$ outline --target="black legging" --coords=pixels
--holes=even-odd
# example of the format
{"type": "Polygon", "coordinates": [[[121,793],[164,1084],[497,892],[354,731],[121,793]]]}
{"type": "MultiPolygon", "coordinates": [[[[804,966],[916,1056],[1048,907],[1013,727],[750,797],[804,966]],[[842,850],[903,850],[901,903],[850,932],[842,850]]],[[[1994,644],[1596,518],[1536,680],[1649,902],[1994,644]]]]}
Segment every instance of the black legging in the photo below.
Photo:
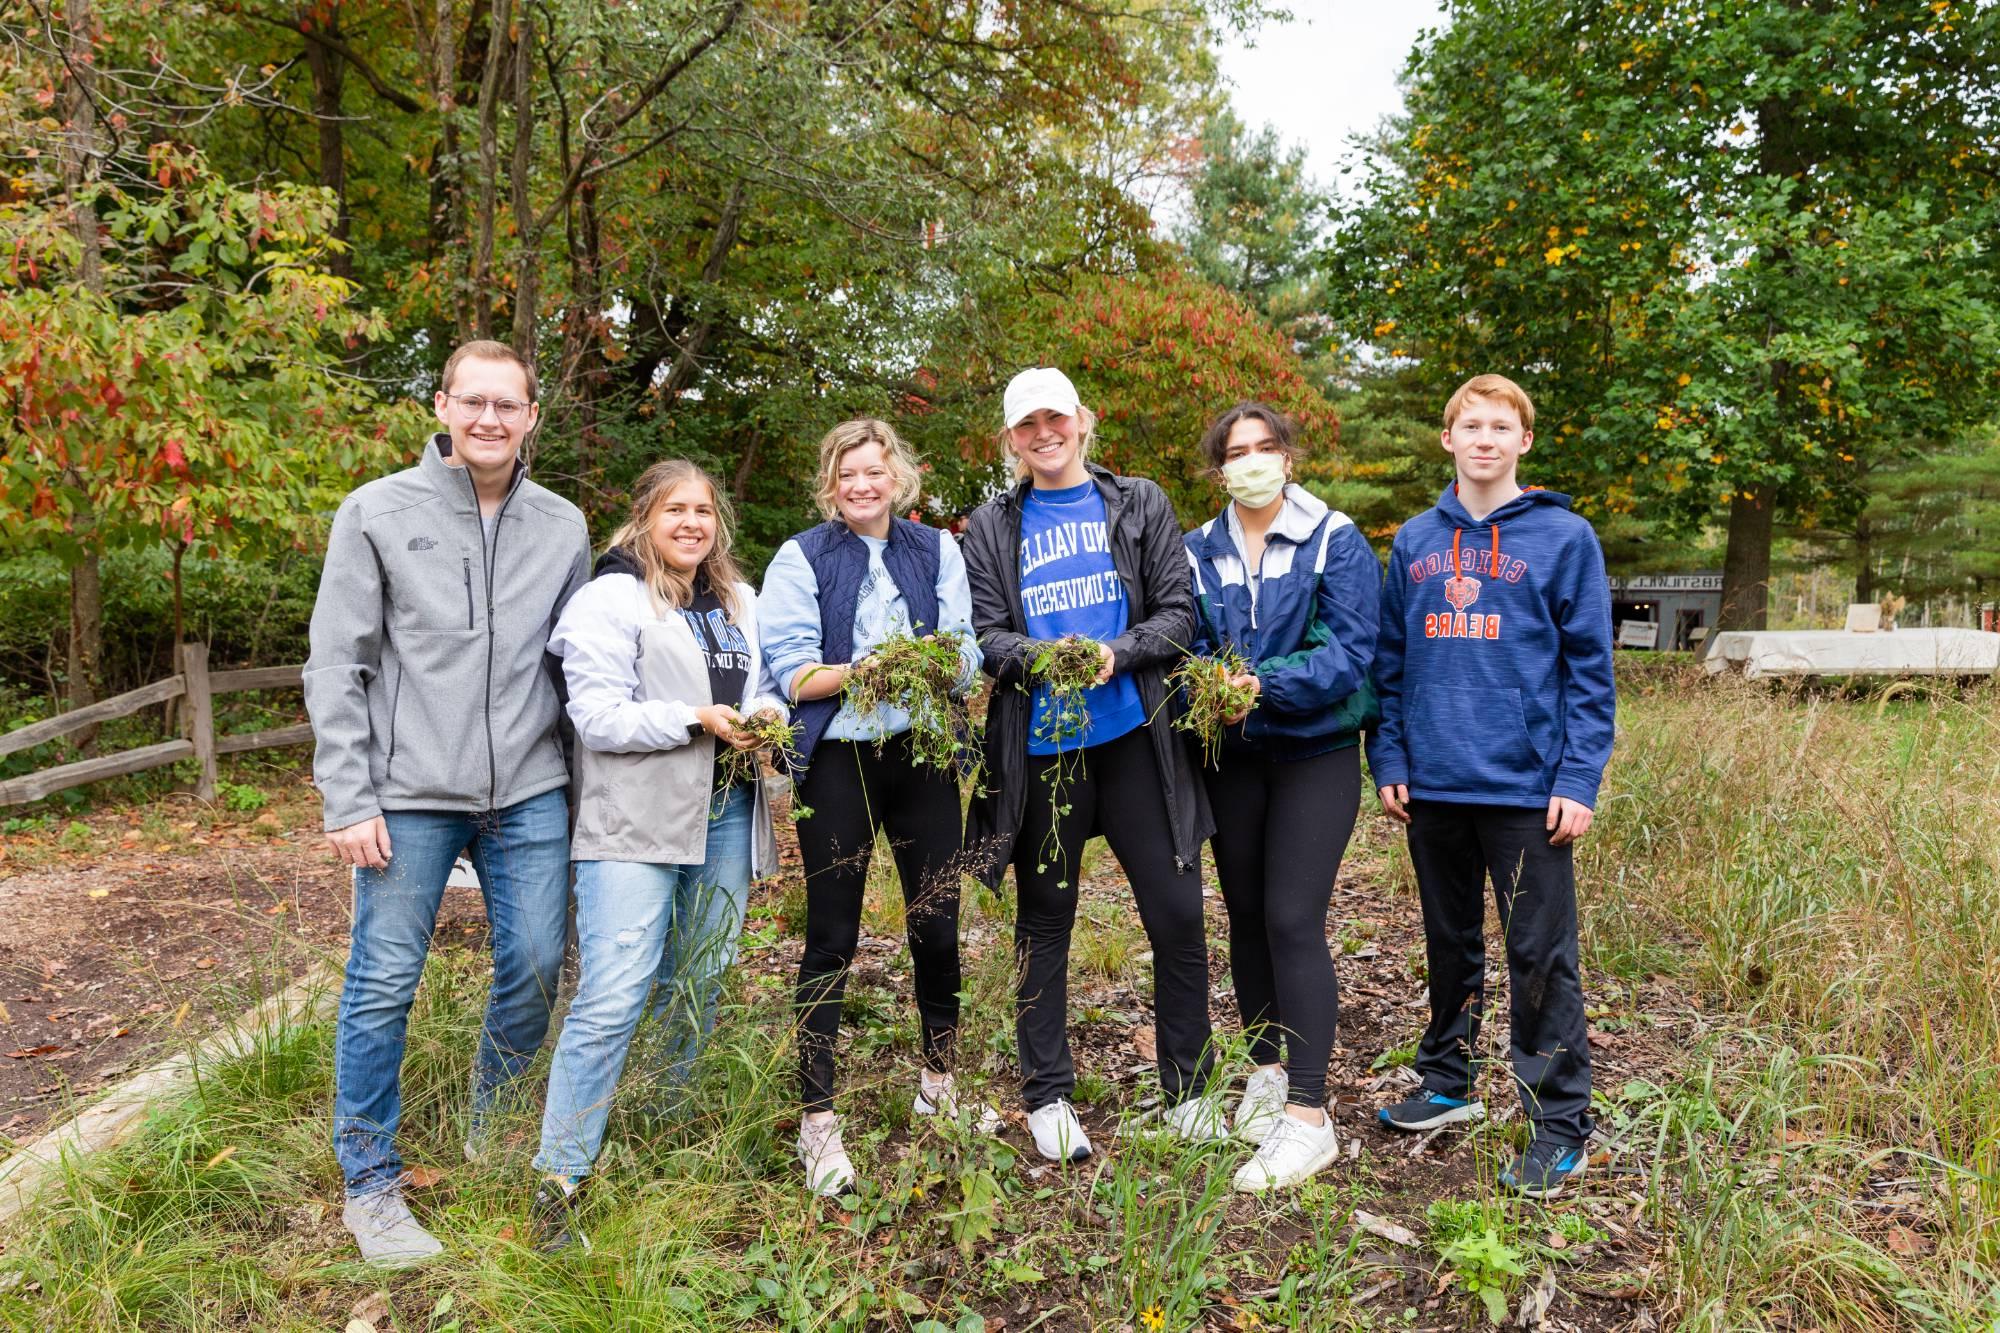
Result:
{"type": "Polygon", "coordinates": [[[1154,957],[1159,1079],[1169,1105],[1201,1092],[1210,1066],[1207,958],[1199,867],[1176,867],[1171,830],[1150,734],[1143,725],[1120,738],[1062,758],[1064,812],[1056,812],[1048,776],[1058,761],[1052,756],[1028,756],[1026,805],[1013,860],[1018,896],[1016,943],[1020,972],[1017,994],[1017,1041],[1026,1105],[1031,1111],[1071,1095],[1075,1080],[1067,1029],[1067,980],[1070,943],[1076,914],[1080,853],[1090,835],[1102,833],[1127,875],[1154,957]]]}
{"type": "Polygon", "coordinates": [[[814,813],[797,824],[807,895],[806,936],[797,989],[802,1100],[806,1111],[832,1110],[835,1076],[834,1051],[847,975],[858,943],[867,873],[878,828],[886,827],[901,885],[925,1062],[936,1073],[948,1070],[959,1013],[960,964],[958,942],[961,811],[956,774],[914,761],[907,732],[891,738],[878,753],[874,742],[824,741],[817,746],[797,799],[814,813]]]}
{"type": "Polygon", "coordinates": [[[1358,748],[1351,746],[1303,759],[1278,762],[1246,751],[1225,749],[1218,769],[1203,770],[1217,827],[1211,846],[1230,921],[1231,967],[1242,1020],[1256,1064],[1278,1063],[1282,1038],[1290,1104],[1323,1107],[1327,1071],[1337,1020],[1337,980],[1326,938],[1326,916],[1339,865],[1358,813],[1360,784],[1358,748]]]}

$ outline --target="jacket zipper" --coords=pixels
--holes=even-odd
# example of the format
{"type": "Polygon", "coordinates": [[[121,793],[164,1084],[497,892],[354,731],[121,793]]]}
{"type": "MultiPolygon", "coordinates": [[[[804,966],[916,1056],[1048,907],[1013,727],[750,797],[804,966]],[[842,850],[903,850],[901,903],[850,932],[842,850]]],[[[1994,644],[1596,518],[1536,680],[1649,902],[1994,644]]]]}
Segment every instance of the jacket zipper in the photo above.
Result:
{"type": "Polygon", "coordinates": [[[467,627],[470,631],[475,628],[475,614],[469,557],[462,557],[463,573],[466,606],[467,610],[467,627]]]}
{"type": "MultiPolygon", "coordinates": [[[[497,561],[497,545],[505,512],[519,483],[519,472],[495,516],[492,549],[488,551],[482,523],[480,523],[480,543],[485,586],[486,632],[486,666],[483,710],[489,762],[489,811],[497,809],[497,754],[494,739],[491,707],[495,642],[493,603],[493,568],[497,561]]],[[[473,500],[476,524],[480,522],[478,494],[468,473],[465,478],[473,500]]]]}

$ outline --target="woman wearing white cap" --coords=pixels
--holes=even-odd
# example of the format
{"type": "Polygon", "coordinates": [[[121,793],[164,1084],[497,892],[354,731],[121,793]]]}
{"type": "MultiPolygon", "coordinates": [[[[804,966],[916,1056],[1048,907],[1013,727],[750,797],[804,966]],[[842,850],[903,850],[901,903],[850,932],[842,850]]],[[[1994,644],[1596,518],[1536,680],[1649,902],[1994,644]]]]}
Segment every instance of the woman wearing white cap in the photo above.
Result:
{"type": "Polygon", "coordinates": [[[1224,1137],[1227,1126],[1205,1093],[1210,1069],[1207,959],[1199,868],[1200,843],[1214,830],[1205,791],[1180,737],[1165,720],[1166,676],[1194,635],[1193,604],[1179,522],[1165,494],[1150,480],[1119,476],[1085,461],[1095,421],[1062,371],[1044,366],[1015,375],[1005,391],[1002,445],[1016,460],[1017,483],[971,515],[963,544],[984,668],[995,679],[986,728],[986,787],[969,809],[965,846],[983,880],[995,886],[1011,861],[1017,885],[1017,1041],[1030,1127],[1038,1150],[1052,1160],[1084,1160],[1092,1149],[1070,1101],[1075,1075],[1067,1035],[1067,967],[1083,845],[1094,833],[1105,836],[1130,882],[1154,956],[1159,1069],[1169,1131],[1197,1141],[1224,1137]],[[1048,643],[1072,635],[1094,640],[1103,661],[1080,734],[1068,734],[1050,711],[1048,689],[1033,679],[1032,663],[1048,643]]]}

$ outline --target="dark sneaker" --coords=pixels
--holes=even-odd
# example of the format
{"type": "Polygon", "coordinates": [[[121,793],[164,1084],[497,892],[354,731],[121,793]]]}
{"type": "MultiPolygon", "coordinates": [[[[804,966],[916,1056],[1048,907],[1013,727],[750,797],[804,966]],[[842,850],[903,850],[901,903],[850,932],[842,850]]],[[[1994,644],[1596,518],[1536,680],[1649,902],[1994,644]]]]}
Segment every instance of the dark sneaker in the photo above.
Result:
{"type": "Polygon", "coordinates": [[[1588,1145],[1570,1145],[1536,1137],[1525,1153],[1500,1176],[1502,1185],[1529,1198],[1548,1199],[1559,1195],[1568,1180],[1583,1175],[1588,1163],[1588,1145]]]}
{"type": "Polygon", "coordinates": [[[573,1184],[558,1176],[548,1176],[543,1179],[534,1196],[531,1206],[532,1244],[541,1252],[551,1254],[564,1250],[577,1238],[573,1233],[573,1219],[582,1202],[583,1188],[581,1183],[573,1184]]]}
{"type": "Polygon", "coordinates": [[[1405,1101],[1380,1109],[1378,1119],[1384,1127],[1407,1132],[1420,1132],[1451,1124],[1477,1122],[1485,1117],[1484,1102],[1451,1098],[1425,1088],[1405,1101]]]}

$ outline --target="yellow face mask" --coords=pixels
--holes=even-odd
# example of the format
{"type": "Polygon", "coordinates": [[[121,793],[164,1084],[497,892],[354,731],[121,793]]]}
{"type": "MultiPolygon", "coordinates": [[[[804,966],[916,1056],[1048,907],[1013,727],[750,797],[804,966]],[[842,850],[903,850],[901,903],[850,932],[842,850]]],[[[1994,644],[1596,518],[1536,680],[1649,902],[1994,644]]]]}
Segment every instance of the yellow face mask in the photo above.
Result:
{"type": "Polygon", "coordinates": [[[1252,452],[1225,464],[1221,471],[1226,490],[1235,501],[1249,509],[1261,509],[1270,504],[1281,493],[1286,481],[1285,463],[1282,455],[1265,452],[1252,452]]]}

